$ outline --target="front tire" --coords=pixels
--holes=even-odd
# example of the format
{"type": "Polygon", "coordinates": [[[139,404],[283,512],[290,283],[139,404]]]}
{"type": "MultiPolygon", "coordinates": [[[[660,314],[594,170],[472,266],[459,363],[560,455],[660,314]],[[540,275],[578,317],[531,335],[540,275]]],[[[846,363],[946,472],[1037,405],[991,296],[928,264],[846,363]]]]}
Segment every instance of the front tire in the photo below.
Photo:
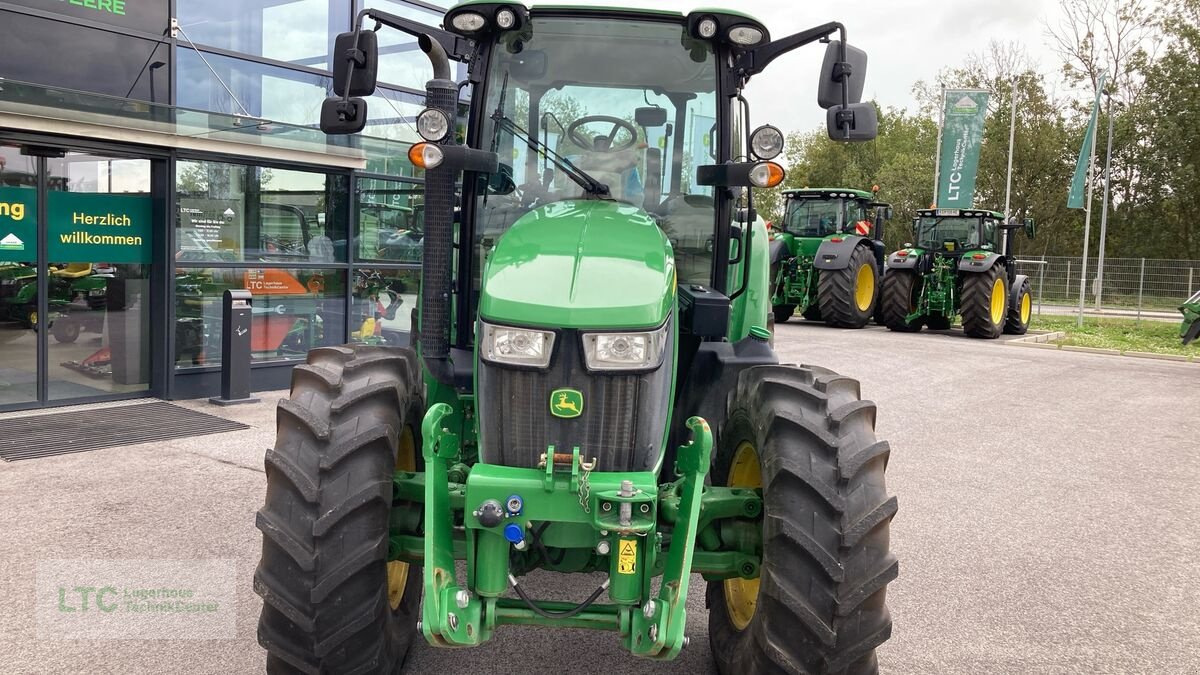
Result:
{"type": "Polygon", "coordinates": [[[263,533],[262,557],[254,577],[254,590],[264,599],[257,640],[267,651],[267,673],[391,673],[401,667],[414,638],[422,585],[420,567],[388,561],[389,516],[393,503],[392,478],[396,470],[416,470],[420,444],[420,368],[412,350],[355,346],[316,349],[308,353],[307,364],[294,368],[290,398],[279,403],[276,445],[266,454],[267,495],[255,523],[263,533]]]}
{"type": "Polygon", "coordinates": [[[897,509],[896,499],[887,497],[884,476],[889,454],[888,443],[876,441],[874,429],[875,405],[860,399],[858,382],[816,367],[764,366],[744,370],[728,400],[728,419],[719,432],[712,484],[762,488],[764,502],[762,563],[758,580],[727,580],[708,583],[710,644],[717,668],[724,675],[747,673],[802,673],[869,675],[879,672],[874,649],[891,635],[891,618],[885,603],[886,585],[898,575],[898,563],[889,550],[889,525],[897,509]]]}
{"type": "Polygon", "coordinates": [[[51,334],[57,342],[66,344],[73,343],[77,340],[81,332],[81,323],[73,319],[61,318],[52,323],[50,328],[51,334]]]}
{"type": "Polygon", "coordinates": [[[915,272],[908,270],[889,270],[884,274],[880,301],[882,305],[881,318],[889,330],[900,332],[919,332],[922,326],[922,316],[908,322],[907,317],[918,309],[920,294],[919,280],[915,272]]]}
{"type": "Polygon", "coordinates": [[[1003,333],[1017,335],[1023,335],[1027,333],[1032,316],[1032,304],[1031,285],[1028,279],[1023,279],[1018,291],[1009,307],[1003,333]]]}
{"type": "Polygon", "coordinates": [[[963,274],[961,304],[962,323],[964,331],[968,336],[984,339],[994,339],[999,337],[1003,331],[1008,311],[1008,284],[1003,265],[996,264],[984,272],[963,274]]]}
{"type": "Polygon", "coordinates": [[[861,328],[869,322],[874,311],[876,300],[877,263],[871,251],[865,246],[856,246],[851,254],[846,268],[835,270],[823,269],[818,276],[818,304],[821,315],[829,326],[845,328],[861,328]]]}

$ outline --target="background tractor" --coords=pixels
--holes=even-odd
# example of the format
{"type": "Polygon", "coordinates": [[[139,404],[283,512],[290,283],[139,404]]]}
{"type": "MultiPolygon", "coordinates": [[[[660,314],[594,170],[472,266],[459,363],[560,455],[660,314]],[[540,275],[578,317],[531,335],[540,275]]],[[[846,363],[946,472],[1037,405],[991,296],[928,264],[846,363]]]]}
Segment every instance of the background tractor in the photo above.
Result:
{"type": "Polygon", "coordinates": [[[823,320],[832,327],[861,328],[872,318],[876,308],[878,281],[884,267],[885,250],[883,242],[884,221],[891,218],[891,206],[876,201],[874,193],[843,188],[825,189],[785,190],[786,207],[783,220],[775,226],[770,248],[773,311],[775,322],[785,322],[797,311],[810,320],[823,320]]]}
{"type": "Polygon", "coordinates": [[[1183,315],[1183,319],[1180,330],[1180,334],[1183,344],[1186,345],[1193,341],[1200,336],[1200,292],[1197,292],[1181,305],[1179,309],[1183,315]]]}
{"type": "MultiPolygon", "coordinates": [[[[410,157],[425,172],[422,266],[416,349],[369,345],[315,349],[295,368],[290,397],[279,404],[277,441],[266,456],[267,498],[256,519],[264,542],[253,585],[264,601],[258,634],[271,672],[395,672],[417,636],[441,647],[479,646],[508,624],[607,630],[635,657],[671,660],[685,647],[686,602],[693,573],[704,576],[712,654],[720,672],[876,673],[875,648],[891,634],[885,587],[899,573],[888,539],[896,502],[884,489],[889,446],[875,438],[875,405],[860,399],[859,383],[817,366],[781,366],[767,341],[769,251],[765,227],[757,222],[749,189],[778,186],[783,135],[769,125],[751,132],[743,85],[780,55],[809,43],[828,42],[817,93],[835,140],[867,140],[876,134],[875,108],[861,98],[867,57],[846,43],[844,26],[832,22],[773,41],[764,25],[739,12],[525,6],[517,3],[467,2],[447,11],[443,30],[368,8],[358,18],[414,34],[434,68],[410,157]],[[574,574],[587,598],[581,603],[545,598],[530,571],[574,574]],[[451,80],[450,59],[466,61],[473,97],[459,144],[459,84],[451,80]],[[668,232],[688,240],[685,268],[668,232]],[[690,152],[708,141],[715,160],[690,152]],[[648,133],[664,142],[638,143],[648,133]]],[[[322,128],[329,133],[361,132],[378,62],[376,34],[362,29],[337,37],[334,92],[322,109],[322,128]]]]}
{"type": "Polygon", "coordinates": [[[914,332],[925,326],[935,330],[951,329],[956,315],[961,314],[963,331],[971,337],[993,339],[1004,333],[1021,335],[1027,332],[1032,313],[1031,285],[1027,277],[1016,273],[1012,232],[1022,228],[1030,239],[1036,234],[1033,219],[1004,221],[1002,213],[981,210],[932,209],[919,211],[913,222],[915,242],[890,255],[883,281],[881,319],[893,331],[914,332]]]}

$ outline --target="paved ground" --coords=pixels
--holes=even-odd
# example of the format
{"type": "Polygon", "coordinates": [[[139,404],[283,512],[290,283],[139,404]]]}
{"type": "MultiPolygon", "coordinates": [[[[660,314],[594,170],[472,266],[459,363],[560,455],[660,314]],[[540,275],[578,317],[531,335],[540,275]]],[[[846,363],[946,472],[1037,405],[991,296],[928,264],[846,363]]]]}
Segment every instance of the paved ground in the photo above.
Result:
{"type": "MultiPolygon", "coordinates": [[[[968,339],[956,333],[899,335],[877,329],[849,332],[791,323],[780,326],[776,346],[786,360],[824,365],[862,379],[864,395],[880,403],[878,428],[894,445],[888,483],[902,505],[892,530],[892,544],[901,559],[901,578],[889,589],[895,636],[879,651],[884,673],[1194,673],[1200,658],[1200,591],[1195,583],[1200,551],[1193,520],[1200,511],[1200,366],[1027,349],[968,339]]],[[[260,673],[265,659],[254,638],[259,603],[249,584],[261,542],[252,517],[262,498],[261,457],[273,434],[272,395],[261,406],[230,409],[225,413],[255,426],[251,431],[0,465],[0,566],[9,572],[0,581],[5,607],[0,613],[0,671],[17,673],[142,672],[260,673]],[[239,584],[236,641],[39,641],[32,601],[36,561],[53,558],[236,558],[239,584]]],[[[419,643],[407,672],[520,673],[711,673],[702,595],[694,586],[689,621],[690,645],[675,664],[650,664],[625,657],[609,634],[504,628],[493,643],[476,650],[437,651],[419,643]]],[[[541,597],[580,596],[591,590],[591,581],[537,575],[528,581],[541,597]]]]}

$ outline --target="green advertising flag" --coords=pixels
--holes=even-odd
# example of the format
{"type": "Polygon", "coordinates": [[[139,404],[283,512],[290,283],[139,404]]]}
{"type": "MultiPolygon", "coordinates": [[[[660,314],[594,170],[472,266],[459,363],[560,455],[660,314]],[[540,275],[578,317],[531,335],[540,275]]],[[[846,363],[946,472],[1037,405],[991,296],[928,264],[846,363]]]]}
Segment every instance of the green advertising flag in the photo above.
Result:
{"type": "Polygon", "coordinates": [[[1074,209],[1084,208],[1086,181],[1092,148],[1095,141],[1095,136],[1101,97],[1104,88],[1107,75],[1103,73],[1099,79],[1094,105],[1079,154],[1075,171],[1069,191],[1067,206],[1074,209]]]}
{"type": "Polygon", "coordinates": [[[150,263],[152,251],[153,213],[151,196],[135,194],[77,193],[73,192],[51,191],[48,197],[48,259],[57,262],[98,262],[132,264],[150,263]]]}
{"type": "Polygon", "coordinates": [[[936,206],[946,208],[971,208],[983,136],[989,92],[976,90],[945,90],[942,142],[940,149],[939,178],[936,206]]]}

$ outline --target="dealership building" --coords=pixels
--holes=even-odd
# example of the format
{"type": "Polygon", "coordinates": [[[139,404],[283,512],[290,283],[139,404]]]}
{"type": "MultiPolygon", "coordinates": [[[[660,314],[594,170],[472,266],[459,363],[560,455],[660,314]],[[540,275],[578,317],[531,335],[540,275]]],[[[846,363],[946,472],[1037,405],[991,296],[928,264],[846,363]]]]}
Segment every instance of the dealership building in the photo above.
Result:
{"type": "Polygon", "coordinates": [[[287,387],[292,366],[312,347],[354,342],[407,345],[420,273],[421,175],[406,159],[431,66],[411,38],[394,31],[380,31],[379,89],[369,100],[370,121],[361,137],[327,137],[317,128],[321,103],[331,92],[331,54],[335,35],[348,30],[359,9],[373,8],[436,25],[444,9],[425,0],[0,0],[0,361],[0,411],[149,396],[174,399],[218,394],[222,361],[222,298],[225,290],[246,288],[252,292],[251,387],[257,391],[287,387]]]}

